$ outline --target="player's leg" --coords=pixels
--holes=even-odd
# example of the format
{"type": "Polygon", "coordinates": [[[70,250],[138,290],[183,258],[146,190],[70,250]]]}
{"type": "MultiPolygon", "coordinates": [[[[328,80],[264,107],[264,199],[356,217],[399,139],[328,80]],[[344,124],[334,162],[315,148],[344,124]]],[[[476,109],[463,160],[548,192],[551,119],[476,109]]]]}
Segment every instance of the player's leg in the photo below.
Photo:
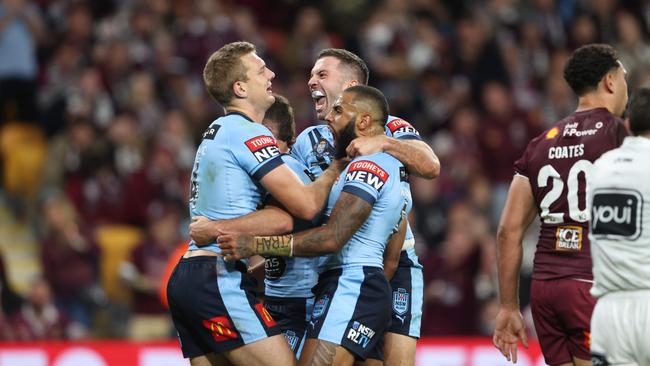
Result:
{"type": "Polygon", "coordinates": [[[301,366],[320,366],[333,365],[350,366],[354,364],[355,358],[354,354],[345,348],[332,342],[312,338],[306,340],[304,345],[298,365],[301,366]]]}
{"type": "Polygon", "coordinates": [[[394,276],[390,282],[392,290],[392,312],[391,323],[384,337],[384,351],[385,365],[398,365],[411,366],[415,364],[416,341],[420,334],[423,298],[423,277],[422,268],[419,264],[413,247],[400,253],[400,262],[394,276]]]}
{"type": "Polygon", "coordinates": [[[217,354],[212,353],[204,355],[197,357],[191,358],[190,361],[191,366],[229,366],[233,365],[221,354],[217,354]]]}
{"type": "Polygon", "coordinates": [[[415,364],[415,359],[416,339],[405,335],[388,332],[384,334],[384,348],[385,366],[411,366],[415,364]]]}
{"type": "Polygon", "coordinates": [[[259,365],[262,366],[287,365],[295,365],[296,361],[295,356],[287,344],[282,333],[227,351],[222,354],[232,363],[237,366],[259,365]]]}

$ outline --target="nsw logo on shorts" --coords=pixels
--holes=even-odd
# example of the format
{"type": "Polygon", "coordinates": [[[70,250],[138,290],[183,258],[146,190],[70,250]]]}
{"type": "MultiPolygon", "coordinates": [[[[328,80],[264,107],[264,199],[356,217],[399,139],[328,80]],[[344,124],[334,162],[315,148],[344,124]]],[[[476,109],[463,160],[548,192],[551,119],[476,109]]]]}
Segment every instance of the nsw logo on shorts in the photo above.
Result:
{"type": "Polygon", "coordinates": [[[280,153],[275,139],[270,136],[261,135],[248,140],[245,143],[248,148],[253,154],[259,163],[261,163],[274,157],[280,155],[280,153]]]}
{"type": "Polygon", "coordinates": [[[409,293],[403,288],[399,288],[395,291],[393,291],[393,302],[392,307],[394,312],[399,315],[404,315],[408,311],[409,305],[409,293]]]}
{"type": "Polygon", "coordinates": [[[559,226],[556,230],[556,250],[561,251],[580,251],[582,246],[583,230],[582,226],[559,226]]]}
{"type": "Polygon", "coordinates": [[[298,339],[299,339],[295,332],[294,332],[290,330],[285,331],[287,332],[283,332],[285,339],[290,347],[292,351],[295,351],[298,344],[298,339]]]}
{"type": "Polygon", "coordinates": [[[317,300],[314,304],[313,310],[312,314],[314,318],[317,318],[323,315],[326,309],[329,302],[329,298],[327,295],[323,295],[322,297],[317,300]]]}
{"type": "Polygon", "coordinates": [[[602,238],[624,238],[630,240],[636,240],[641,236],[642,230],[641,220],[643,205],[643,199],[641,193],[635,190],[619,189],[597,189],[594,194],[591,216],[591,226],[594,236],[602,238]]]}
{"type": "Polygon", "coordinates": [[[401,119],[397,119],[390,121],[387,125],[388,128],[394,136],[396,134],[407,133],[414,134],[419,136],[418,131],[408,122],[401,119]]]}
{"type": "Polygon", "coordinates": [[[354,321],[351,328],[348,330],[346,338],[351,341],[359,345],[363,347],[361,348],[366,348],[371,340],[375,334],[375,331],[357,321],[354,321]]]}
{"type": "Polygon", "coordinates": [[[389,176],[388,173],[372,161],[362,160],[351,164],[346,175],[346,182],[355,181],[360,181],[365,183],[380,191],[385,184],[389,176]]]}

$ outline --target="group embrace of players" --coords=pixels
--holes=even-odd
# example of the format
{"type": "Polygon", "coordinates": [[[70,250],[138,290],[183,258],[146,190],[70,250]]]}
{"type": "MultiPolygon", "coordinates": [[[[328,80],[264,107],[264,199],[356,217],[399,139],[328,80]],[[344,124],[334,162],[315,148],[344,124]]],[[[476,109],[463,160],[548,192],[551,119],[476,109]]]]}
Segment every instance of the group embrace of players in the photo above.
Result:
{"type": "Polygon", "coordinates": [[[196,155],[191,181],[190,211],[192,218],[190,248],[177,265],[168,283],[168,301],[183,353],[193,365],[293,365],[297,360],[303,365],[414,364],[416,340],[419,336],[423,295],[422,270],[414,251],[414,240],[406,219],[412,204],[408,178],[410,173],[430,179],[438,176],[439,164],[435,154],[408,122],[389,115],[387,101],[380,91],[367,85],[369,74],[366,64],[357,55],[342,49],[325,49],[317,56],[308,84],[318,119],[328,123],[308,128],[295,138],[292,109],[285,98],[272,94],[271,82],[275,75],[256,54],[253,44],[237,41],[221,48],[210,57],[203,72],[207,91],[226,109],[226,115],[215,120],[206,130],[196,155]],[[254,287],[247,273],[249,257],[256,255],[265,257],[265,303],[255,298],[254,287]]]}
{"type": "MultiPolygon", "coordinates": [[[[235,42],[222,47],[211,56],[204,69],[205,88],[228,112],[209,126],[198,149],[191,179],[190,213],[193,218],[190,248],[177,265],[168,283],[168,301],[184,355],[195,365],[293,365],[345,365],[360,364],[413,365],[420,326],[423,293],[422,270],[414,251],[414,240],[406,219],[412,204],[408,181],[409,173],[433,180],[441,169],[435,154],[408,122],[388,114],[388,104],[380,90],[367,86],[369,69],[357,55],[343,49],[325,49],[317,56],[308,83],[318,119],[327,122],[307,128],[296,138],[290,102],[271,92],[272,73],[249,42],[235,42]],[[255,298],[254,286],[248,275],[249,257],[264,256],[265,302],[255,298]]],[[[650,90],[641,90],[631,104],[628,126],[620,119],[628,103],[626,71],[612,46],[586,45],[573,52],[564,69],[565,79],[578,96],[578,109],[530,142],[522,157],[514,164],[515,172],[497,234],[500,305],[493,342],[508,360],[517,361],[517,341],[528,344],[518,299],[518,282],[524,232],[537,215],[541,226],[534,267],[531,297],[532,316],[546,362],[553,366],[620,365],[650,365],[650,347],[645,347],[650,331],[650,245],[646,228],[650,227],[650,177],[645,160],[650,154],[650,90]]]]}

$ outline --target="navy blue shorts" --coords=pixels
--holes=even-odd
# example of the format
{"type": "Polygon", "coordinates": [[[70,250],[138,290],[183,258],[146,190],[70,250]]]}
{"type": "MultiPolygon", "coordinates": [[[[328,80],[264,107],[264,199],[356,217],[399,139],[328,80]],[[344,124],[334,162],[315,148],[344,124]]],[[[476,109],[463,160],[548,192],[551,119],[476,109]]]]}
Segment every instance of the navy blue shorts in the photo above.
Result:
{"type": "Polygon", "coordinates": [[[208,256],[199,256],[188,258],[182,258],[175,268],[168,283],[167,296],[173,321],[178,333],[184,358],[196,357],[210,353],[221,353],[280,333],[280,327],[256,298],[254,292],[255,284],[246,274],[246,265],[242,262],[224,262],[222,257],[208,256]]]}
{"type": "Polygon", "coordinates": [[[390,283],[392,289],[391,298],[391,308],[392,312],[391,323],[387,331],[416,338],[420,338],[420,331],[422,315],[423,297],[423,273],[422,266],[420,265],[413,248],[402,251],[400,255],[399,265],[390,283]]]}
{"type": "Polygon", "coordinates": [[[310,319],[314,301],[314,298],[286,298],[267,296],[265,299],[264,305],[269,313],[278,324],[287,342],[294,353],[299,357],[302,346],[303,345],[308,324],[310,319]]]}
{"type": "Polygon", "coordinates": [[[381,268],[373,267],[350,267],[342,269],[335,269],[324,272],[319,278],[318,283],[314,288],[315,298],[314,308],[307,332],[307,338],[315,338],[341,345],[350,351],[359,359],[364,360],[370,356],[374,358],[383,359],[379,341],[389,324],[391,315],[390,286],[381,268]]]}

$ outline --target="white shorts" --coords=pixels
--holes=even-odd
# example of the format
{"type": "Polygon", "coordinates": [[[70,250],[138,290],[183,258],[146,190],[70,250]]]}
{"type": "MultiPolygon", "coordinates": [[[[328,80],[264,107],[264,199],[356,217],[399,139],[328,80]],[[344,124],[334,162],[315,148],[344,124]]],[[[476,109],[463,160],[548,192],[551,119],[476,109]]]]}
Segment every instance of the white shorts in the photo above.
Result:
{"type": "Polygon", "coordinates": [[[639,290],[635,291],[625,291],[609,293],[598,299],[591,320],[591,349],[593,365],[632,366],[650,365],[650,290],[639,290]]]}

